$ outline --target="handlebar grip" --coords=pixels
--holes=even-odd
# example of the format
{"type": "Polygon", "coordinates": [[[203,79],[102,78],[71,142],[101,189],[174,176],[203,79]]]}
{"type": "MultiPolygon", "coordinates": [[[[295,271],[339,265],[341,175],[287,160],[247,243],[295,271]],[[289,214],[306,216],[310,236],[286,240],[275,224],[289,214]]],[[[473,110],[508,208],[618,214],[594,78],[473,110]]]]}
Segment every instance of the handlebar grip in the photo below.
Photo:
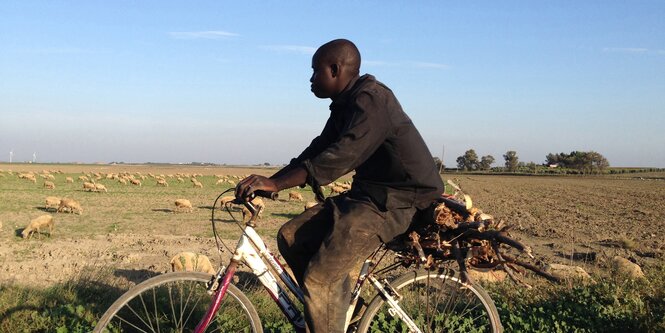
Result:
{"type": "Polygon", "coordinates": [[[258,196],[268,198],[274,200],[278,199],[278,192],[274,192],[259,190],[257,190],[251,193],[253,194],[249,197],[244,199],[244,200],[240,198],[235,198],[232,202],[233,204],[237,204],[241,205],[246,203],[247,202],[252,200],[256,197],[258,196]]]}
{"type": "Polygon", "coordinates": [[[278,192],[274,192],[259,190],[257,190],[253,192],[254,195],[275,200],[278,198],[278,192]]]}

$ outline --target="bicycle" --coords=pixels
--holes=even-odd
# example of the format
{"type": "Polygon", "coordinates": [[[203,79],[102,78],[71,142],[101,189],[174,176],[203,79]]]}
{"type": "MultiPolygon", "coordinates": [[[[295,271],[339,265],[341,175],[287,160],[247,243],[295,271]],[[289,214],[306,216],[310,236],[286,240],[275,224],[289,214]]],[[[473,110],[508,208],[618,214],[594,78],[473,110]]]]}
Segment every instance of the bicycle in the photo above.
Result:
{"type": "MultiPolygon", "coordinates": [[[[347,312],[346,332],[456,332],[499,332],[503,330],[497,310],[491,298],[482,287],[468,279],[462,259],[472,247],[459,247],[466,238],[461,236],[468,231],[447,236],[445,241],[437,233],[438,243],[431,241],[430,236],[412,231],[382,245],[362,264],[347,312]],[[373,287],[373,297],[367,305],[361,295],[370,295],[363,287],[367,284],[373,287]],[[443,264],[455,261],[460,265],[459,271],[443,264]],[[384,260],[391,257],[393,261],[386,264],[384,260]],[[389,282],[388,278],[396,275],[395,279],[389,282]]],[[[261,320],[252,302],[232,281],[241,263],[248,267],[278,306],[297,332],[305,332],[304,316],[294,301],[303,303],[303,292],[255,230],[259,210],[250,202],[234,201],[250,211],[251,216],[244,226],[230,262],[227,266],[222,265],[215,275],[193,272],[172,272],[151,278],[131,288],[113,303],[100,319],[93,332],[263,332],[261,320]]],[[[214,208],[222,194],[213,203],[212,223],[215,240],[219,240],[215,227],[214,208]]],[[[479,231],[481,224],[470,225],[464,230],[479,231]]],[[[257,193],[261,196],[276,199],[276,193],[257,193]]],[[[430,227],[421,222],[420,227],[430,227]]]]}

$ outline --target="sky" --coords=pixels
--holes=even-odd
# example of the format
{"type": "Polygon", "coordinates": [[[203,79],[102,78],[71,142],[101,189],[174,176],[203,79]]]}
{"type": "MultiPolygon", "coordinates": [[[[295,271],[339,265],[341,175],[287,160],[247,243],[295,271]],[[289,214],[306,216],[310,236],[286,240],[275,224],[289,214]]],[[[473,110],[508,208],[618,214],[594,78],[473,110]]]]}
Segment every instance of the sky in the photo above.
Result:
{"type": "Polygon", "coordinates": [[[310,92],[311,56],[321,44],[340,37],[354,41],[362,55],[361,73],[369,73],[391,88],[419,130],[433,155],[442,157],[446,166],[456,166],[456,158],[471,148],[480,156],[491,155],[501,167],[506,151],[515,151],[520,161],[544,163],[546,154],[577,151],[595,151],[606,157],[612,167],[665,167],[665,1],[220,1],[61,1],[1,0],[0,5],[0,161],[73,162],[144,162],[244,164],[283,164],[299,154],[321,130],[329,114],[330,99],[318,99],[310,92]]]}

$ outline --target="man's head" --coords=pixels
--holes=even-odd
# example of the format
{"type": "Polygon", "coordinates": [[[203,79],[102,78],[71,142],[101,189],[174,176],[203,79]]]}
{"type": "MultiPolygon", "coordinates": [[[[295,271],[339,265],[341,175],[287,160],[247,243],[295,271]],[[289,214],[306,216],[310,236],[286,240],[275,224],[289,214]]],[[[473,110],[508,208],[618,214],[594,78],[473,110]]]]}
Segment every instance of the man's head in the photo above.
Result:
{"type": "Polygon", "coordinates": [[[344,90],[350,81],[359,75],[359,71],[361,60],[360,54],[357,48],[351,41],[344,39],[336,39],[321,46],[315,53],[312,59],[312,65],[313,73],[310,79],[311,85],[311,90],[318,98],[335,98],[340,92],[344,90]]]}

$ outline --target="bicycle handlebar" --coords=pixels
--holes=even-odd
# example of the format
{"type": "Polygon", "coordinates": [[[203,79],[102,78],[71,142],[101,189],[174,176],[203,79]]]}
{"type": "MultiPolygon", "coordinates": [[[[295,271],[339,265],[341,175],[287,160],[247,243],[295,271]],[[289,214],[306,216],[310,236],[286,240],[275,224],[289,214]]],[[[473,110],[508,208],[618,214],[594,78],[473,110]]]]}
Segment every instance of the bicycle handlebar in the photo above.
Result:
{"type": "Polygon", "coordinates": [[[250,196],[246,198],[236,198],[231,202],[234,204],[243,205],[251,213],[251,217],[248,223],[253,223],[257,218],[260,211],[261,207],[256,207],[252,204],[252,200],[253,200],[257,197],[261,197],[268,198],[274,200],[278,199],[278,192],[274,192],[259,190],[257,190],[252,192],[250,196]]]}

